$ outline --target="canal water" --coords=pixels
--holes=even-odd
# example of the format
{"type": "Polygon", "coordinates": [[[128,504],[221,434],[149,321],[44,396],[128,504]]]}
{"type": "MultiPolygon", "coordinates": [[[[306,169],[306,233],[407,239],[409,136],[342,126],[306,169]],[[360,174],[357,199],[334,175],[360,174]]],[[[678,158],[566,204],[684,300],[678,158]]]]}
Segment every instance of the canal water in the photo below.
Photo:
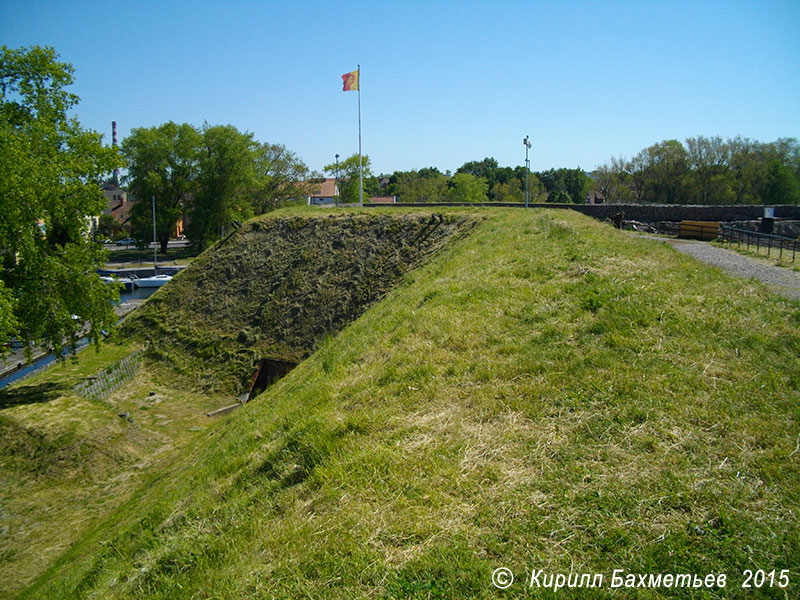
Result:
{"type": "MultiPolygon", "coordinates": [[[[0,379],[0,389],[1,389],[53,363],[56,359],[55,354],[49,354],[34,361],[30,364],[25,364],[20,368],[7,375],[0,379]]],[[[132,300],[143,300],[148,298],[159,288],[139,288],[128,291],[122,290],[120,293],[120,305],[132,300]]],[[[86,338],[82,338],[77,345],[78,350],[82,349],[87,346],[89,342],[86,338]]],[[[69,348],[62,351],[62,356],[66,356],[69,352],[69,348]]],[[[2,368],[2,362],[0,362],[0,371],[2,368]]]]}
{"type": "Polygon", "coordinates": [[[138,288],[130,291],[121,290],[120,295],[120,302],[121,304],[129,300],[146,299],[150,297],[158,288],[138,288]]]}

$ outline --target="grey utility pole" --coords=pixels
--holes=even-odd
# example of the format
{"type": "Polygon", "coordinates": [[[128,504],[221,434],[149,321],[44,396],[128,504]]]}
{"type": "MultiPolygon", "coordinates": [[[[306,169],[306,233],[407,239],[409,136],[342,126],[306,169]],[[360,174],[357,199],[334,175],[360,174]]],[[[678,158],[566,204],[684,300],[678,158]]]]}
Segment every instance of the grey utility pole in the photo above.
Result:
{"type": "Polygon", "coordinates": [[[155,207],[155,203],[154,196],[151,196],[152,211],[153,227],[153,234],[154,256],[154,266],[155,274],[158,275],[157,268],[157,257],[156,259],[157,249],[156,226],[155,207]]]}
{"type": "Polygon", "coordinates": [[[338,189],[339,167],[339,154],[335,154],[336,167],[335,176],[335,183],[334,190],[335,202],[337,207],[339,206],[338,189]]]}
{"type": "Polygon", "coordinates": [[[528,209],[530,195],[529,194],[530,167],[530,162],[528,156],[528,152],[531,147],[531,143],[528,136],[526,136],[523,141],[526,149],[525,152],[526,178],[526,188],[525,205],[528,209]]]}

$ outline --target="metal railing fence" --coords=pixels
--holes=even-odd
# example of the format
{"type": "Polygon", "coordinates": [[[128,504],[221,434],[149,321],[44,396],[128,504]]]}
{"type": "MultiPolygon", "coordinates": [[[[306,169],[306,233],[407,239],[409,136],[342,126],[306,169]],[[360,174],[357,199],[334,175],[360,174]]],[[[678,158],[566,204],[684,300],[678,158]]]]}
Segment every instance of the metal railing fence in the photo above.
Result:
{"type": "Polygon", "coordinates": [[[800,240],[776,235],[752,231],[731,226],[722,225],[720,229],[719,239],[729,247],[733,244],[737,244],[737,248],[745,244],[747,251],[754,247],[756,253],[760,253],[764,247],[767,251],[767,256],[770,256],[772,250],[777,251],[779,255],[779,259],[783,259],[784,252],[788,255],[791,251],[791,262],[794,262],[797,254],[800,253],[800,240]]]}

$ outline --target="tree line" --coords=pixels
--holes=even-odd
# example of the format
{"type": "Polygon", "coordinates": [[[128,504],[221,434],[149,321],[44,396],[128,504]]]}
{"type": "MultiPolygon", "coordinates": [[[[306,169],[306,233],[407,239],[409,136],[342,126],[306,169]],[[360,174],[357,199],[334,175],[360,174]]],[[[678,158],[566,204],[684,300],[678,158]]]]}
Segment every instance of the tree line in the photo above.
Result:
{"type": "Polygon", "coordinates": [[[652,145],[642,150],[629,160],[614,157],[595,171],[595,188],[600,198],[611,203],[722,204],[800,204],[800,146],[796,138],[782,138],[772,142],[764,143],[741,137],[729,138],[696,136],[682,143],[676,140],[666,140],[652,145]]]}
{"type": "MultiPolygon", "coordinates": [[[[492,202],[525,203],[527,169],[521,166],[511,167],[501,167],[496,159],[490,157],[465,163],[452,174],[448,171],[444,173],[432,166],[417,170],[397,171],[391,174],[376,176],[372,173],[369,157],[365,155],[363,159],[364,196],[397,196],[400,202],[457,202],[461,203],[492,202]],[[381,181],[386,182],[385,186],[381,187],[381,181]]],[[[543,202],[574,203],[584,202],[591,188],[591,178],[581,169],[559,168],[546,171],[531,172],[528,182],[531,203],[543,202]]],[[[358,202],[359,156],[354,155],[341,162],[324,166],[324,171],[337,177],[342,202],[358,202]]]]}
{"type": "Polygon", "coordinates": [[[134,238],[148,241],[152,236],[152,221],[151,198],[155,204],[156,236],[162,252],[166,252],[168,241],[179,219],[185,219],[185,232],[190,241],[202,249],[225,234],[233,222],[245,220],[274,208],[281,201],[304,196],[307,192],[306,184],[312,174],[302,160],[280,144],[256,142],[252,133],[240,131],[232,125],[204,125],[199,129],[187,123],[179,124],[169,122],[157,126],[136,128],[122,141],[121,149],[129,171],[123,180],[137,200],[130,212],[134,238]]]}

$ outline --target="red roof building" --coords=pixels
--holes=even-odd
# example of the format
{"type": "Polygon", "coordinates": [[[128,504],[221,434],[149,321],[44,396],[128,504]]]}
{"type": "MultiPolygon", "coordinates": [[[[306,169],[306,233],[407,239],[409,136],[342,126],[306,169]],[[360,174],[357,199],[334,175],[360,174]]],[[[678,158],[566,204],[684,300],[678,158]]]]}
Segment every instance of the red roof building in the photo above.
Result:
{"type": "Polygon", "coordinates": [[[308,205],[329,205],[338,202],[339,192],[336,178],[327,178],[320,183],[315,185],[316,189],[317,190],[308,195],[308,205]]]}

